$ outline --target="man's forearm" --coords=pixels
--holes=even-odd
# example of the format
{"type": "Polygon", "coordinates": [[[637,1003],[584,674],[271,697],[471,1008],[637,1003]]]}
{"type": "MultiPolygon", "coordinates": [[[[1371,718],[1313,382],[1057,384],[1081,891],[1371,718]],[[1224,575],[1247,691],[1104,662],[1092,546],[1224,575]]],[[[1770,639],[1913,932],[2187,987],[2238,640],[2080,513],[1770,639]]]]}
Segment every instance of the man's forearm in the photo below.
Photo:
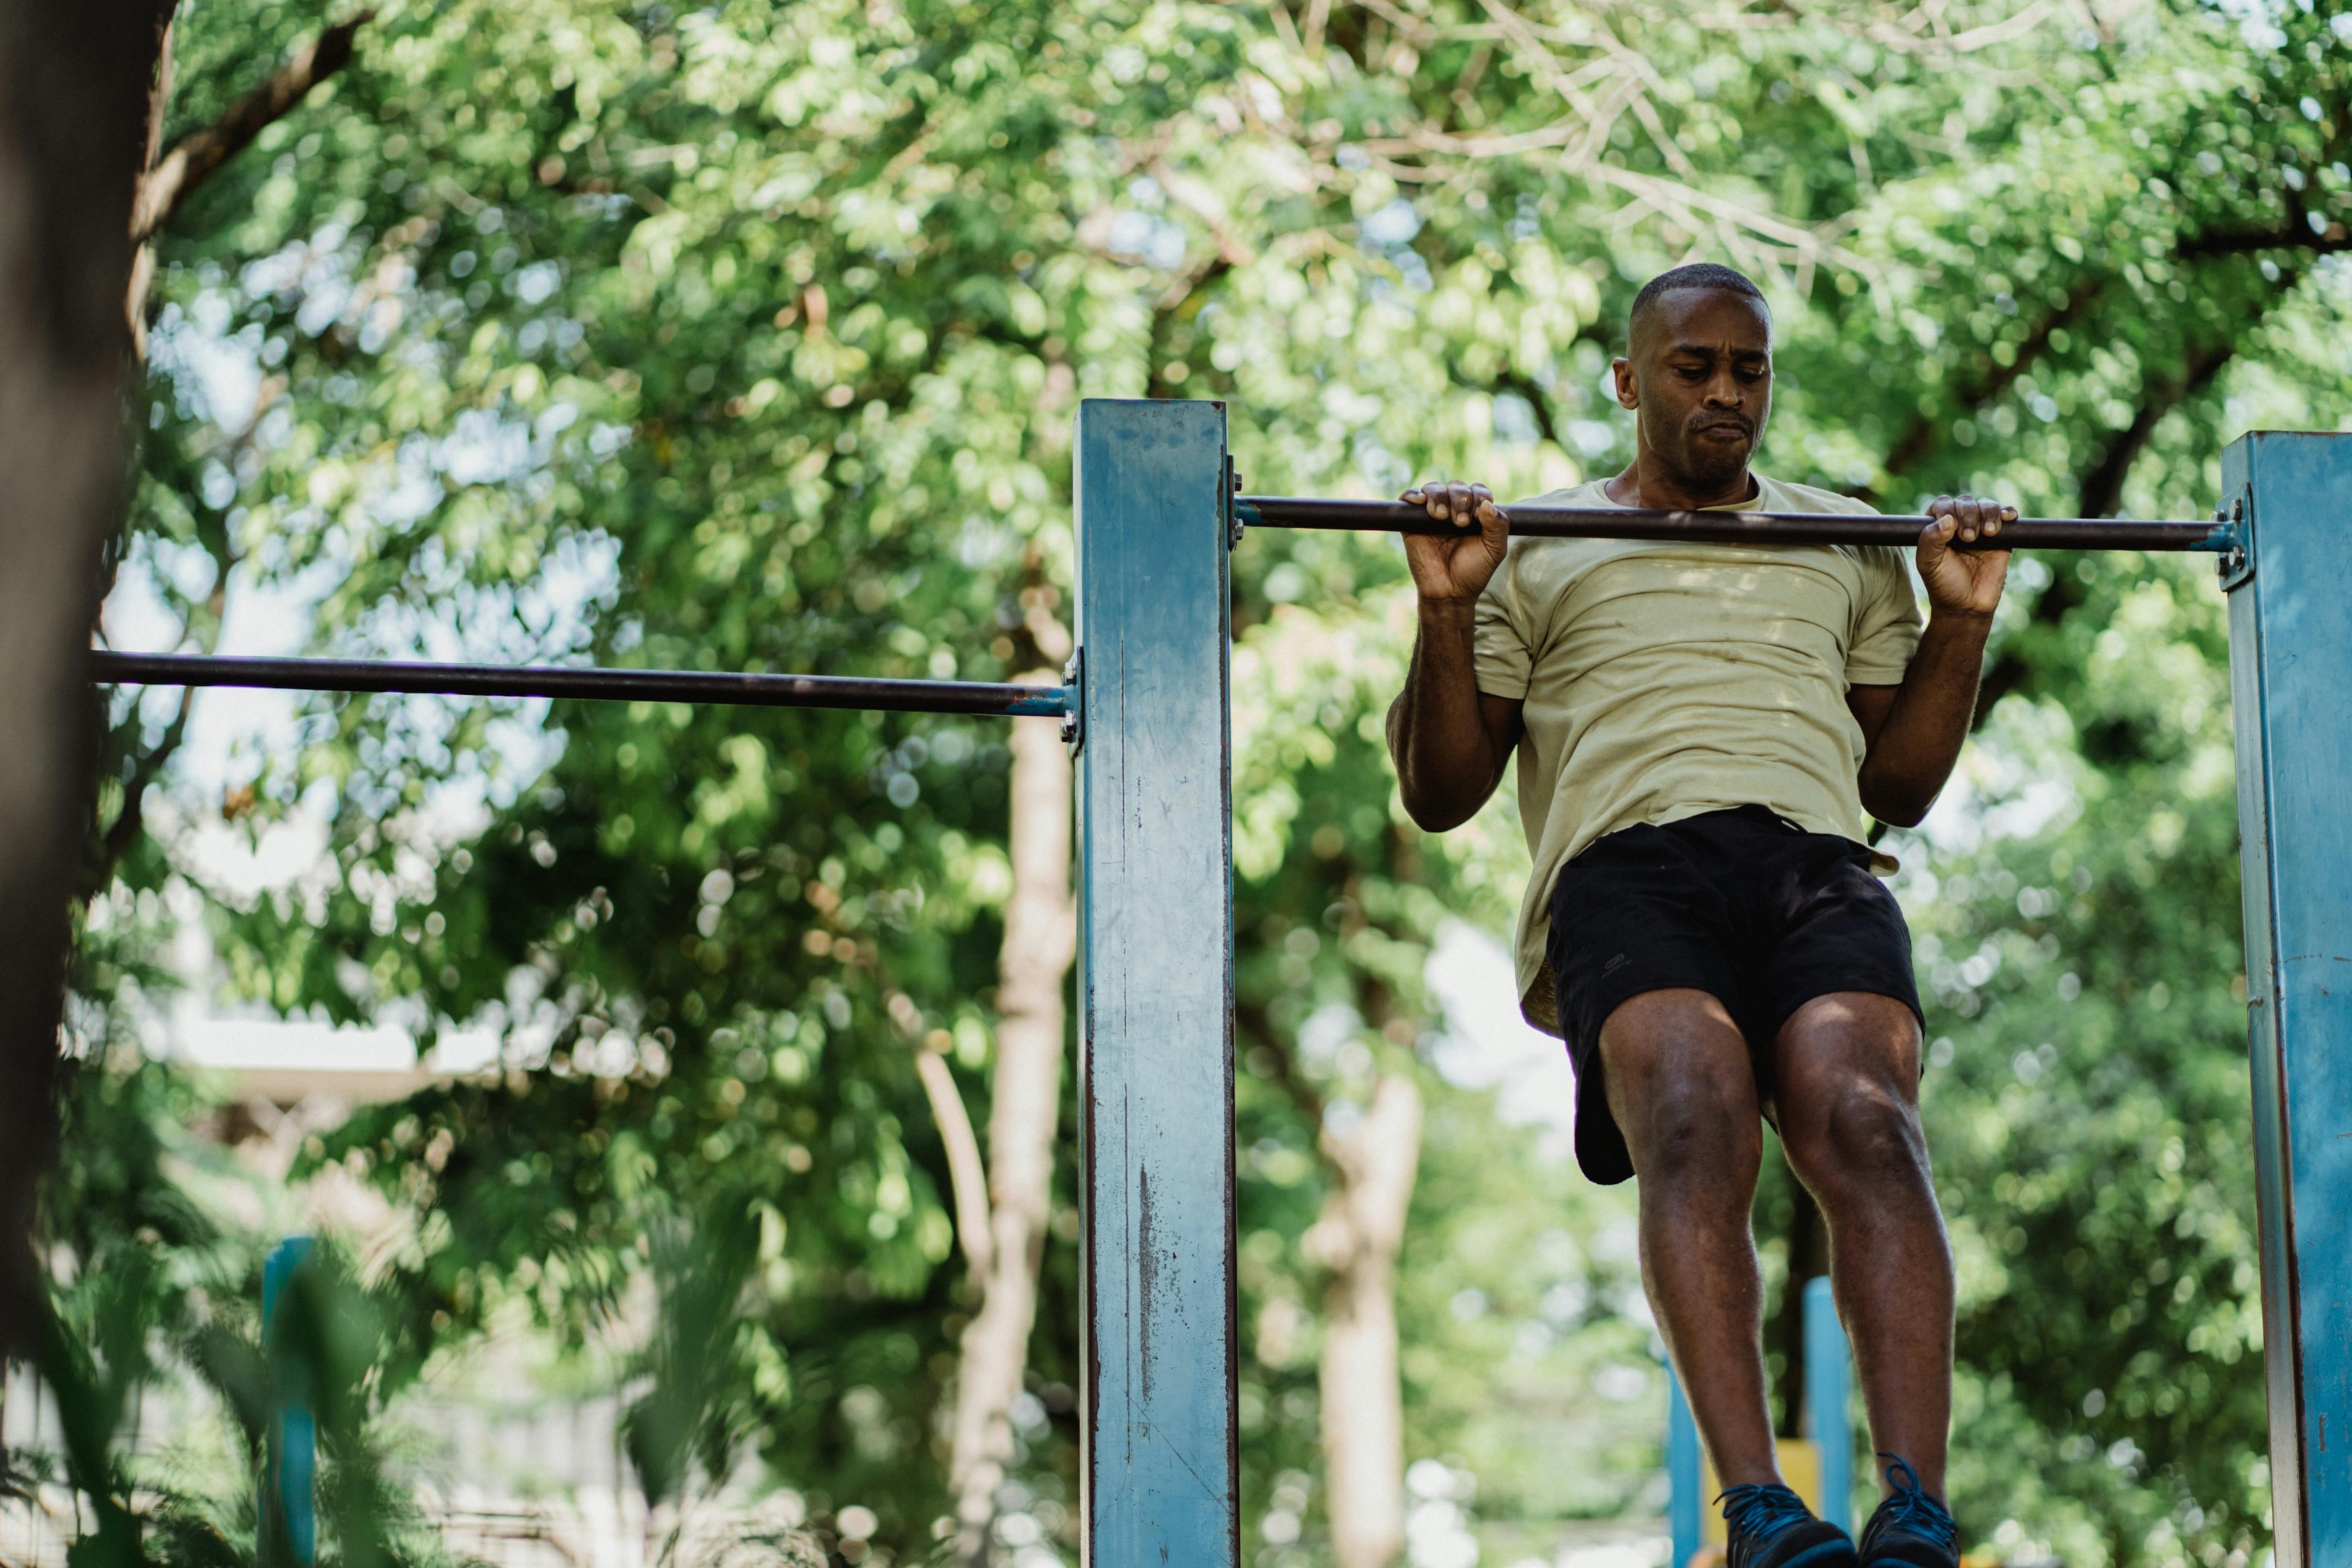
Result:
{"type": "Polygon", "coordinates": [[[1421,826],[1436,832],[1457,825],[1475,814],[1501,773],[1492,737],[1487,733],[1476,681],[1475,648],[1475,601],[1425,600],[1421,603],[1416,638],[1406,682],[1389,716],[1389,737],[1407,811],[1421,826]]]}
{"type": "Polygon", "coordinates": [[[1870,747],[1859,780],[1864,805],[1878,819],[1896,826],[1912,826],[1924,817],[1953,770],[1972,722],[1990,616],[1939,611],[1932,615],[1889,714],[1870,747]]]}

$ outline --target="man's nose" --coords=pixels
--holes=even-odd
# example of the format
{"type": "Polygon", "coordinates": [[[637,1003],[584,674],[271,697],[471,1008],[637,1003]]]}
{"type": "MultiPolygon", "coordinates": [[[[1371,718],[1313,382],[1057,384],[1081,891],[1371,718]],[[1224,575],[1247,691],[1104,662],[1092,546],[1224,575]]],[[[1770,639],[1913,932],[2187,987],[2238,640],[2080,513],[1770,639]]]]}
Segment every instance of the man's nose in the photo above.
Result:
{"type": "Polygon", "coordinates": [[[1706,402],[1710,407],[1737,408],[1744,404],[1745,391],[1735,377],[1727,374],[1716,378],[1709,384],[1706,395],[1706,402]]]}

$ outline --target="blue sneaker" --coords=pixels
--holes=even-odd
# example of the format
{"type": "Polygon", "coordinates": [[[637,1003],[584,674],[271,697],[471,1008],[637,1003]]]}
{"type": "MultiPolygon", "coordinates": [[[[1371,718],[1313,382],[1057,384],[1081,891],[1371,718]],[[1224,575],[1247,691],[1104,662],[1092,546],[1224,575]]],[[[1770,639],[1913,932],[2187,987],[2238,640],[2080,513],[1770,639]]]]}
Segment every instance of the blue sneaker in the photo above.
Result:
{"type": "Polygon", "coordinates": [[[1727,1568],[1857,1568],[1856,1548],[1843,1529],[1815,1517],[1801,1499],[1786,1486],[1748,1484],[1727,1489],[1718,1499],[1727,1527],[1727,1568]]]}
{"type": "Polygon", "coordinates": [[[1958,1568],[1957,1522],[1941,1501],[1925,1492],[1912,1466],[1899,1456],[1881,1453],[1892,1495],[1882,1502],[1867,1522],[1861,1538],[1860,1557],[1864,1568],[1958,1568]]]}

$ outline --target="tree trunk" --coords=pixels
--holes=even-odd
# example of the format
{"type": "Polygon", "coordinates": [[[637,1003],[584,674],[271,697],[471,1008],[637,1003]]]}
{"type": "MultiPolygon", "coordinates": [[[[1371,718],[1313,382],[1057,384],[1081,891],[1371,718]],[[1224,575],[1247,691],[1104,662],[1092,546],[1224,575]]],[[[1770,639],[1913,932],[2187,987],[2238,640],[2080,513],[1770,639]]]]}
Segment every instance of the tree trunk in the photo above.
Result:
{"type": "Polygon", "coordinates": [[[88,819],[94,715],[85,667],[104,541],[118,523],[126,479],[122,381],[128,341],[121,309],[131,265],[130,212],[144,151],[148,101],[168,6],[160,0],[13,0],[0,7],[0,1350],[26,1350],[37,1283],[29,1241],[33,1188],[54,1144],[54,1085],[70,900],[88,819]]]}
{"type": "MultiPolygon", "coordinates": [[[[1013,876],[1000,959],[999,1021],[989,1133],[990,1235],[986,1247],[966,1249],[982,1262],[982,1307],[962,1335],[950,1484],[958,1500],[957,1561],[975,1568],[989,1562],[996,1495],[1015,1452],[1009,1409],[1022,1389],[1037,1303],[1038,1274],[1050,1213],[1053,1153],[1060,1095],[1065,1027],[1064,983],[1075,955],[1075,913],[1070,889],[1072,850],[1072,769],[1054,719],[1013,720],[1009,847],[1013,876]]],[[[1045,673],[1024,678],[1050,684],[1059,677],[1045,673]]]]}
{"type": "Polygon", "coordinates": [[[1422,1132],[1423,1101],[1412,1080],[1401,1076],[1382,1079],[1361,1124],[1343,1139],[1326,1129],[1321,1145],[1339,1180],[1306,1239],[1308,1257],[1330,1270],[1319,1376],[1322,1431],[1334,1561],[1339,1568],[1390,1568],[1404,1543],[1403,1438],[1398,1336],[1394,1300],[1396,1262],[1414,1183],[1422,1132]]]}

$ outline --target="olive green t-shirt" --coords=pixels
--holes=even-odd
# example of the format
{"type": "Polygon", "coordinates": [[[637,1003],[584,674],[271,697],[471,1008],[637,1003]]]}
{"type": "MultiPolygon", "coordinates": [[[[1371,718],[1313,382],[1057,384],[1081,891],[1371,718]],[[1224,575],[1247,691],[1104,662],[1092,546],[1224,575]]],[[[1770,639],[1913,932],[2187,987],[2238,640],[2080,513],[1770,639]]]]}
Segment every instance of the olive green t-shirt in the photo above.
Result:
{"type": "MultiPolygon", "coordinates": [[[[1546,948],[1551,892],[1559,868],[1599,837],[1753,803],[1811,831],[1862,840],[1867,829],[1857,789],[1865,741],[1844,700],[1852,685],[1899,685],[1917,645],[1921,622],[1904,550],[1891,546],[1756,546],[1647,542],[1516,538],[1477,605],[1475,657],[1480,690],[1524,702],[1516,784],[1534,866],[1517,925],[1517,963],[1523,1011],[1534,1026],[1558,1034],[1546,948]]],[[[1843,495],[1757,476],[1761,493],[1741,510],[1864,513],[1873,510],[1843,495]]],[[[1549,505],[1614,508],[1601,480],[1534,498],[1549,505]]]]}

